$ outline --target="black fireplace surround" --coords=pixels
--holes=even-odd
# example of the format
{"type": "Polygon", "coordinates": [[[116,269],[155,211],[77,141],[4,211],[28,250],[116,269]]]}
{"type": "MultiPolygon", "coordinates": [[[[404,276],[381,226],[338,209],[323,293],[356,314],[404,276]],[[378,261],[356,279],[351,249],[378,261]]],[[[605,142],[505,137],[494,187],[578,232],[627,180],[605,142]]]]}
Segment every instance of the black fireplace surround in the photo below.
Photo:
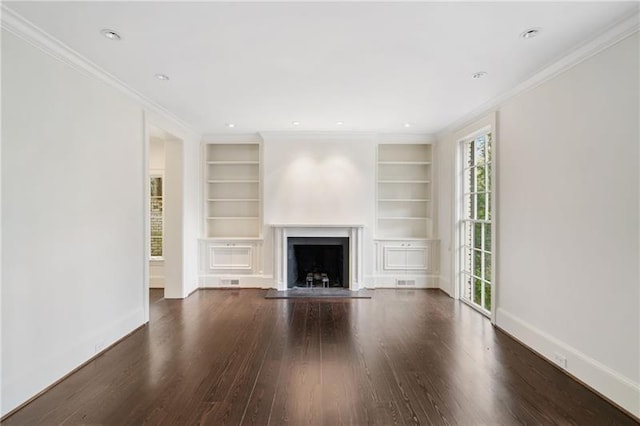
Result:
{"type": "Polygon", "coordinates": [[[329,281],[329,287],[340,287],[349,288],[348,276],[349,270],[349,237],[287,237],[287,284],[288,288],[307,286],[307,276],[309,272],[315,275],[314,286],[322,286],[320,274],[327,274],[329,281]]]}

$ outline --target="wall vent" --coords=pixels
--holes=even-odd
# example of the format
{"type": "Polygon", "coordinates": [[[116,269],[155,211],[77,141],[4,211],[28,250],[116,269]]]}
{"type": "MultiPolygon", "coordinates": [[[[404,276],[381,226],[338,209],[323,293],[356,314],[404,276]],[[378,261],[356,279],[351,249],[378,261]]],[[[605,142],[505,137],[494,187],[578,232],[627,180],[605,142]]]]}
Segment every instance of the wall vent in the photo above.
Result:
{"type": "Polygon", "coordinates": [[[225,286],[230,285],[238,285],[240,284],[239,279],[222,279],[221,282],[221,284],[225,286]]]}
{"type": "Polygon", "coordinates": [[[415,286],[415,280],[402,280],[398,279],[397,282],[397,286],[415,286]]]}

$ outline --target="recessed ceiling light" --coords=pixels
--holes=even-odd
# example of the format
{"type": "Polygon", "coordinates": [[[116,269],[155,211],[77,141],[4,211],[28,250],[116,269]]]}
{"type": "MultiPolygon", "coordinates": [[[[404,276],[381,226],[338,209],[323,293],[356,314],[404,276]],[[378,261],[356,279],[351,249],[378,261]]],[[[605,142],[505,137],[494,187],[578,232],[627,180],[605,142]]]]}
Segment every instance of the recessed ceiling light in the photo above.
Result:
{"type": "Polygon", "coordinates": [[[167,75],[158,73],[160,74],[155,74],[155,77],[159,80],[166,81],[170,79],[167,75]]]}
{"type": "Polygon", "coordinates": [[[540,28],[530,28],[520,34],[521,39],[522,38],[527,39],[533,38],[539,35],[542,29],[540,28]]]}
{"type": "Polygon", "coordinates": [[[101,34],[106,38],[110,39],[111,40],[117,41],[121,39],[121,36],[116,32],[112,30],[108,29],[103,29],[102,31],[101,29],[101,34]]]}
{"type": "Polygon", "coordinates": [[[341,121],[338,121],[337,120],[336,125],[341,126],[345,123],[341,121]]]}
{"type": "Polygon", "coordinates": [[[411,127],[411,123],[407,122],[408,123],[404,123],[404,127],[407,128],[411,127]]]}
{"type": "Polygon", "coordinates": [[[298,121],[293,121],[292,124],[294,126],[299,126],[300,124],[300,122],[298,121]]]}
{"type": "Polygon", "coordinates": [[[235,126],[235,124],[233,123],[228,123],[225,125],[229,128],[234,128],[235,126]]]}
{"type": "Polygon", "coordinates": [[[486,76],[487,74],[488,73],[484,71],[481,71],[474,73],[472,76],[473,79],[480,79],[486,76]]]}

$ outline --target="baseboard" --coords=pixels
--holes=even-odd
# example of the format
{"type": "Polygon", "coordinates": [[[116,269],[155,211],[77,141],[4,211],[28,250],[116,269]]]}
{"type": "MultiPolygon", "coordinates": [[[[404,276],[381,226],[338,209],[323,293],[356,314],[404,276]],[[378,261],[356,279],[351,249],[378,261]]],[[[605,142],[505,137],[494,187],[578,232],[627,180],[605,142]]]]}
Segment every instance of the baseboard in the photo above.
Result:
{"type": "Polygon", "coordinates": [[[273,276],[261,275],[201,275],[199,278],[200,288],[260,288],[264,289],[277,288],[273,276]],[[238,284],[230,284],[227,280],[238,280],[238,284]]]}
{"type": "Polygon", "coordinates": [[[578,380],[628,413],[640,420],[640,385],[596,360],[539,329],[503,309],[499,308],[497,312],[497,326],[557,366],[554,360],[554,355],[558,353],[566,357],[567,363],[566,369],[559,367],[578,380]]]}
{"type": "Polygon", "coordinates": [[[423,288],[439,288],[438,283],[438,275],[432,275],[371,275],[369,276],[365,276],[364,281],[364,288],[372,289],[379,288],[393,288],[400,289],[423,288]],[[416,283],[413,285],[398,285],[398,280],[411,280],[416,283]]]}
{"type": "MultiPolygon", "coordinates": [[[[266,289],[273,288],[277,288],[277,284],[272,276],[260,275],[201,275],[199,278],[200,288],[261,288],[266,289]],[[230,284],[227,280],[238,280],[238,284],[230,284]]],[[[415,288],[439,288],[437,275],[404,275],[401,277],[396,276],[374,275],[364,277],[364,281],[365,285],[361,288],[373,289],[378,288],[396,288],[400,289],[404,288],[408,289],[415,288]],[[404,280],[414,280],[416,285],[406,286],[397,286],[397,278],[404,280]]]]}
{"type": "Polygon", "coordinates": [[[140,308],[89,335],[83,336],[74,344],[66,346],[64,350],[56,353],[41,351],[46,357],[37,364],[19,372],[3,372],[2,389],[2,421],[71,374],[99,355],[144,324],[144,310],[140,308]]]}

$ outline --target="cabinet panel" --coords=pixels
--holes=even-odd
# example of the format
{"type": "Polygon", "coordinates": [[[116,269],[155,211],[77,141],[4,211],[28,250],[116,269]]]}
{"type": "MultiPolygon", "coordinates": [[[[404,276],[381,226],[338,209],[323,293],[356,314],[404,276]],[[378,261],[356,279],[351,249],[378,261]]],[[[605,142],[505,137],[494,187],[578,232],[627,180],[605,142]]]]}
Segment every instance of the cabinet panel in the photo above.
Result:
{"type": "Polygon", "coordinates": [[[437,241],[433,240],[426,240],[412,239],[410,240],[381,240],[376,244],[378,252],[377,268],[380,273],[387,273],[395,275],[420,275],[432,272],[433,256],[437,251],[437,241]]]}
{"type": "Polygon", "coordinates": [[[247,270],[252,269],[253,265],[252,259],[253,259],[252,247],[246,246],[241,246],[239,247],[234,247],[233,254],[233,259],[234,269],[242,269],[247,270]]]}
{"type": "Polygon", "coordinates": [[[211,269],[231,269],[233,262],[233,249],[230,247],[211,247],[210,250],[210,265],[209,265],[211,269]]]}
{"type": "Polygon", "coordinates": [[[215,246],[210,248],[210,256],[209,268],[213,270],[250,270],[253,268],[252,261],[252,246],[215,246]]]}
{"type": "Polygon", "coordinates": [[[384,247],[384,261],[383,266],[385,270],[406,270],[406,251],[404,247],[390,247],[386,246],[388,247],[384,247]]]}
{"type": "Polygon", "coordinates": [[[424,247],[410,247],[405,249],[406,251],[406,270],[415,270],[426,271],[428,268],[428,248],[424,247]]]}

